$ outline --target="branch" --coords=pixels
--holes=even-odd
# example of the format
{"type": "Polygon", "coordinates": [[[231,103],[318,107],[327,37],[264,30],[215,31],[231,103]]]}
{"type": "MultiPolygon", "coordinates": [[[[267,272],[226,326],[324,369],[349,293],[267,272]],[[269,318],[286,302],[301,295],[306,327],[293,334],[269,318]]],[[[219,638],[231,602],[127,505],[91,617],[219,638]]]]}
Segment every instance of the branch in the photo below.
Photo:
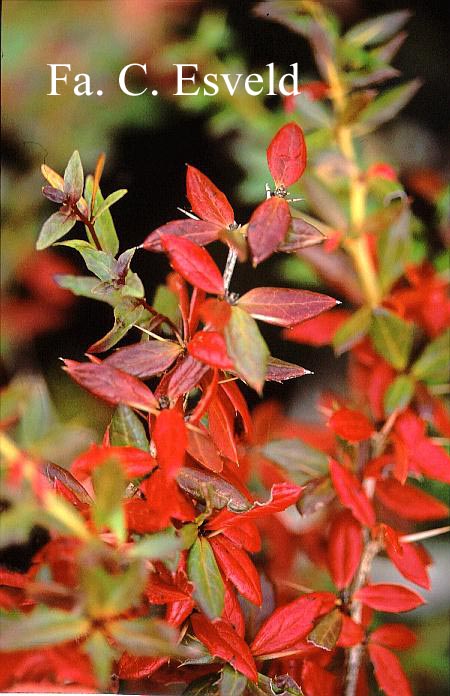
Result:
{"type": "MultiPolygon", "coordinates": [[[[349,649],[347,661],[347,666],[345,690],[345,696],[356,696],[358,677],[364,648],[362,644],[358,644],[349,649]]],[[[380,543],[376,540],[371,540],[366,545],[360,563],[357,575],[352,588],[352,596],[364,586],[369,576],[372,564],[374,559],[381,549],[380,543]]],[[[358,600],[353,599],[351,605],[351,617],[356,623],[361,623],[362,615],[362,603],[358,600]]]]}

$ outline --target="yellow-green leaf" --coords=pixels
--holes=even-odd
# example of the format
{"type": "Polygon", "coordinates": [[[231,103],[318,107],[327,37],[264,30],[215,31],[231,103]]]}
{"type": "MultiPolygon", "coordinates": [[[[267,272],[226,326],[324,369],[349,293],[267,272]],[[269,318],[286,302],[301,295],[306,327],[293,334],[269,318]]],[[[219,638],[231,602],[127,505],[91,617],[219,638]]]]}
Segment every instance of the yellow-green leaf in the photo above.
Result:
{"type": "Polygon", "coordinates": [[[207,539],[203,537],[196,540],[190,550],[188,558],[188,575],[190,580],[194,585],[194,597],[199,606],[209,619],[219,618],[222,614],[224,607],[224,594],[225,590],[221,575],[212,549],[207,539]]]}

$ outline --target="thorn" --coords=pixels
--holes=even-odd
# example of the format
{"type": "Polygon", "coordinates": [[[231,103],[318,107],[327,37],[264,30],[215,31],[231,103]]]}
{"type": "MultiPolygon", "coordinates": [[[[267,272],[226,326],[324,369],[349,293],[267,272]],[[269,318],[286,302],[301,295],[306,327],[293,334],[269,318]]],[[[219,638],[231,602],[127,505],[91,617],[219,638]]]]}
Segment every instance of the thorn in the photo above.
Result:
{"type": "Polygon", "coordinates": [[[342,304],[342,301],[336,300],[335,301],[336,305],[338,305],[342,304]]]}
{"type": "Polygon", "coordinates": [[[312,371],[308,370],[304,368],[303,367],[304,371],[304,375],[311,374],[309,375],[313,375],[315,373],[312,371]]]}

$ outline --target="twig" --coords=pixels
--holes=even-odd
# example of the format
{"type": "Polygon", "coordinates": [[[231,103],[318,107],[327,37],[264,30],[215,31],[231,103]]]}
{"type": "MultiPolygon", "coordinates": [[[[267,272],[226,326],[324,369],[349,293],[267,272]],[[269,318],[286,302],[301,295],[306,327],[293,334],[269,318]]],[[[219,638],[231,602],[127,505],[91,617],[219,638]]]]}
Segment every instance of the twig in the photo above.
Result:
{"type": "MultiPolygon", "coordinates": [[[[345,691],[345,696],[355,696],[357,687],[359,671],[364,648],[361,643],[352,647],[348,652],[345,691]]],[[[369,575],[374,558],[379,552],[381,548],[379,542],[375,540],[371,540],[366,544],[359,567],[357,576],[353,585],[351,594],[353,595],[364,586],[369,575]]],[[[361,623],[362,615],[362,603],[358,600],[353,599],[351,607],[351,618],[357,623],[361,623]]]]}
{"type": "Polygon", "coordinates": [[[231,281],[237,260],[237,253],[234,249],[230,248],[229,250],[223,275],[223,280],[224,284],[225,294],[226,296],[228,294],[231,281]]]}

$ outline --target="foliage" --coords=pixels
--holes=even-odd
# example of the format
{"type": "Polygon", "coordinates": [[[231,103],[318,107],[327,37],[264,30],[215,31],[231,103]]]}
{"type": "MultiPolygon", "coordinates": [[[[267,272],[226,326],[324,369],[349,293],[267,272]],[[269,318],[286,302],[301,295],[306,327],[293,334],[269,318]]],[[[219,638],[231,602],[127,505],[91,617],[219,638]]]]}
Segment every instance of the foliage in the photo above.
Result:
{"type": "Polygon", "coordinates": [[[445,519],[449,508],[420,485],[425,478],[450,484],[450,459],[439,436],[450,437],[450,419],[442,397],[446,390],[450,307],[445,291],[446,279],[431,262],[413,255],[413,213],[394,169],[383,163],[369,168],[358,155],[358,138],[396,114],[417,87],[416,83],[389,89],[378,96],[370,87],[395,74],[389,64],[400,41],[395,37],[408,15],[397,12],[355,27],[342,37],[334,20],[317,3],[301,2],[296,14],[289,3],[275,2],[273,17],[311,40],[321,77],[320,84],[285,104],[291,120],[277,129],[267,148],[267,164],[274,181],[245,224],[238,225],[226,196],[196,167],[187,166],[186,191],[192,212],[151,232],[139,247],[121,252],[110,209],[126,192],[120,189],[104,199],[100,191],[103,157],[87,178],[76,150],[62,177],[45,164],[43,194],[59,207],[44,224],[37,243],[39,250],[61,243],[79,252],[91,276],[59,275],[59,286],[105,303],[112,309],[112,329],[87,349],[87,361],[64,360],[64,369],[77,384],[114,409],[102,441],[77,456],[68,470],[44,458],[46,452],[20,438],[24,396],[15,383],[5,391],[6,402],[13,404],[2,420],[3,489],[2,544],[21,543],[38,524],[50,535],[26,573],[1,570],[2,631],[0,641],[5,658],[1,687],[34,691],[69,685],[73,689],[115,691],[115,674],[122,681],[148,680],[145,686],[183,681],[186,694],[292,694],[313,696],[366,694],[369,665],[386,696],[408,696],[412,691],[395,651],[412,648],[416,635],[403,624],[374,622],[374,612],[406,613],[425,603],[421,594],[401,584],[370,581],[373,558],[383,552],[406,580],[428,590],[430,557],[420,542],[449,528],[413,531],[413,523],[445,519]],[[280,326],[286,339],[349,353],[346,393],[325,393],[320,401],[324,425],[293,422],[273,403],[263,401],[250,416],[238,379],[262,395],[266,381],[281,382],[308,374],[307,369],[272,356],[257,322],[280,326]],[[254,267],[276,253],[305,254],[320,272],[327,254],[341,271],[338,290],[350,308],[333,310],[338,301],[328,295],[293,288],[256,287],[239,296],[231,290],[234,266],[250,259],[254,267]],[[147,301],[141,279],[130,269],[135,253],[165,254],[173,270],[151,304],[147,301]],[[326,584],[308,588],[292,581],[299,550],[328,578],[326,584]],[[302,177],[312,215],[301,216],[288,191],[302,177]],[[205,247],[216,240],[228,246],[228,256],[223,273],[205,247]],[[86,239],[63,240],[71,230],[85,228],[86,239]],[[308,117],[311,147],[307,148],[301,123],[308,117]],[[126,336],[140,339],[111,351],[126,336]]]}

